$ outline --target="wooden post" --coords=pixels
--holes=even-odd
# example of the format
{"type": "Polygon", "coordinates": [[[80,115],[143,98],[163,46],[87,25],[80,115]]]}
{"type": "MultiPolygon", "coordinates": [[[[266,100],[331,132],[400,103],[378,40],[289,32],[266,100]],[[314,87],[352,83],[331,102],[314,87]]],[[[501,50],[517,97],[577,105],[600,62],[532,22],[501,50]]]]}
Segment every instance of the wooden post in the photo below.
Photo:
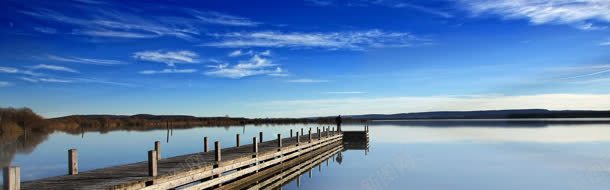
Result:
{"type": "Polygon", "coordinates": [[[208,152],[208,137],[204,137],[204,153],[207,152],[208,152]]]}
{"type": "Polygon", "coordinates": [[[278,148],[281,148],[282,147],[282,143],[281,134],[277,134],[278,141],[277,144],[278,148]]]}
{"type": "Polygon", "coordinates": [[[217,162],[221,161],[221,145],[219,141],[215,141],[214,145],[215,147],[215,161],[217,162]]]}
{"type": "Polygon", "coordinates": [[[300,137],[299,132],[296,132],[296,135],[297,145],[301,144],[300,143],[300,137]]]}
{"type": "Polygon", "coordinates": [[[302,127],[300,132],[302,132],[299,134],[304,135],[304,132],[302,127]]]}
{"type": "Polygon", "coordinates": [[[153,177],[156,176],[157,176],[157,162],[156,155],[157,155],[156,151],[152,150],[149,150],[151,151],[148,151],[148,175],[153,177]]]}
{"type": "Polygon", "coordinates": [[[20,188],[20,168],[16,166],[8,166],[3,169],[3,189],[6,190],[19,190],[20,188]]]}
{"type": "Polygon", "coordinates": [[[71,149],[69,150],[68,151],[68,171],[69,175],[77,175],[78,173],[78,167],[77,150],[75,149],[71,149]]]}
{"type": "Polygon", "coordinates": [[[292,139],[293,135],[293,131],[294,130],[290,129],[290,136],[292,139]]]}
{"type": "Polygon", "coordinates": [[[321,138],[321,133],[319,127],[317,131],[318,135],[318,140],[322,139],[321,138]]]}
{"type": "Polygon", "coordinates": [[[240,145],[240,135],[238,134],[236,134],[236,147],[239,147],[240,145]]]}
{"type": "Polygon", "coordinates": [[[309,138],[309,142],[313,141],[312,140],[311,128],[310,127],[308,134],[309,138]]]}
{"type": "Polygon", "coordinates": [[[253,150],[252,148],[253,153],[256,153],[254,154],[258,153],[258,142],[256,138],[257,137],[253,137],[253,150]]]}
{"type": "Polygon", "coordinates": [[[154,150],[156,151],[157,155],[156,154],[156,159],[159,160],[161,159],[160,148],[161,144],[160,146],[160,141],[155,141],[154,146],[154,150]]]}
{"type": "Polygon", "coordinates": [[[259,142],[262,143],[263,141],[263,132],[259,132],[259,142]]]}

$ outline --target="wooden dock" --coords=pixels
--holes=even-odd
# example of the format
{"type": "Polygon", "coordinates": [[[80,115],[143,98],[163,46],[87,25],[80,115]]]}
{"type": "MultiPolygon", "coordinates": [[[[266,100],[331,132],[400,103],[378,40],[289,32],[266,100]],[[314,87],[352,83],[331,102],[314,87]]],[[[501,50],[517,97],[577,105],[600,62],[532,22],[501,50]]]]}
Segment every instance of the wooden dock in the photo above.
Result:
{"type": "MultiPolygon", "coordinates": [[[[315,132],[304,135],[292,136],[292,129],[289,138],[283,138],[278,134],[278,138],[270,141],[261,142],[255,137],[251,139],[252,144],[239,144],[240,138],[236,136],[237,146],[222,149],[220,142],[215,142],[214,150],[208,151],[207,137],[203,144],[202,152],[168,158],[160,158],[159,153],[160,149],[159,144],[155,143],[155,150],[149,151],[148,161],[92,170],[79,173],[78,168],[76,150],[69,150],[69,175],[53,177],[19,183],[19,172],[17,167],[16,181],[5,176],[5,190],[24,189],[136,189],[200,189],[219,188],[226,189],[251,187],[251,181],[256,181],[280,168],[307,163],[312,163],[329,153],[335,152],[343,147],[343,132],[331,131],[329,127],[315,132]],[[10,184],[7,188],[6,182],[10,184]]],[[[12,172],[11,168],[7,168],[5,172],[12,172]]],[[[360,133],[368,133],[367,129],[360,133]]],[[[270,181],[269,184],[277,184],[270,181]]]]}

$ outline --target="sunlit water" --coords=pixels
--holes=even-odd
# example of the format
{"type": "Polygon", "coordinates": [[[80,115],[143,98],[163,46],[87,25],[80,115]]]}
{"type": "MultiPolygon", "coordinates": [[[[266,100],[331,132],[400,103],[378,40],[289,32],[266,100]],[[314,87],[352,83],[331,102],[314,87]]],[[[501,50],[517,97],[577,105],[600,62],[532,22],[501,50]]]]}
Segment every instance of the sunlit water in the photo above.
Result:
{"type": "MultiPolygon", "coordinates": [[[[322,164],[320,173],[317,167],[312,170],[312,179],[304,172],[299,188],[294,181],[284,185],[284,189],[488,189],[610,189],[610,124],[599,123],[565,124],[559,122],[545,123],[538,120],[515,123],[508,123],[501,120],[463,121],[446,121],[432,121],[372,122],[370,129],[370,147],[368,153],[362,150],[347,150],[342,153],[343,160],[340,164],[334,161],[322,164]]],[[[202,151],[202,137],[209,136],[210,142],[221,140],[223,147],[235,146],[235,134],[241,134],[243,142],[249,143],[259,131],[264,131],[266,141],[275,138],[278,132],[288,136],[290,128],[297,131],[301,128],[316,127],[316,125],[278,125],[272,126],[245,126],[208,128],[176,129],[168,135],[166,130],[140,131],[117,131],[105,133],[89,132],[83,136],[60,133],[52,134],[29,154],[16,154],[11,164],[22,167],[22,180],[29,180],[58,175],[64,175],[67,171],[67,150],[75,147],[79,152],[79,169],[83,171],[109,166],[146,160],[146,151],[152,149],[154,140],[162,141],[162,156],[167,157],[202,151]]],[[[343,130],[362,130],[362,125],[348,125],[343,130]]]]}

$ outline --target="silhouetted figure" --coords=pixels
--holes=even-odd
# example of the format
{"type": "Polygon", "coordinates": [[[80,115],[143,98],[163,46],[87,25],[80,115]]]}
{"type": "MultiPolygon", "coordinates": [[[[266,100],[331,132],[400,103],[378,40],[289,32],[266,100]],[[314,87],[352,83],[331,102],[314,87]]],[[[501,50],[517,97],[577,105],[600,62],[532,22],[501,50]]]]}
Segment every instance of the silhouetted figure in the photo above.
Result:
{"type": "Polygon", "coordinates": [[[337,126],[337,130],[339,131],[343,131],[341,130],[341,126],[342,120],[341,115],[340,115],[336,117],[335,119],[337,126]]]}

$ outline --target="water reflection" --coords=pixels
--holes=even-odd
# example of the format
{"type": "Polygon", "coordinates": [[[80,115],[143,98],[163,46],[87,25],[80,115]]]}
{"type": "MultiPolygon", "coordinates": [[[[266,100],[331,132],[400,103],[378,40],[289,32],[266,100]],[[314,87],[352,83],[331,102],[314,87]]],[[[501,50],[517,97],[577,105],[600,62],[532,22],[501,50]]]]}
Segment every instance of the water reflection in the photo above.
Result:
{"type": "MultiPolygon", "coordinates": [[[[552,120],[463,120],[370,122],[370,141],[365,148],[354,150],[342,150],[305,171],[300,171],[298,177],[288,178],[282,185],[282,189],[608,189],[610,185],[610,131],[609,119],[584,120],[580,119],[552,120]]],[[[203,137],[207,136],[211,142],[220,140],[228,147],[235,145],[235,133],[246,139],[257,136],[259,131],[263,131],[265,140],[276,138],[277,133],[288,136],[290,129],[307,132],[311,126],[315,132],[317,125],[276,125],[262,126],[246,125],[248,126],[161,129],[157,130],[130,130],[95,132],[91,131],[59,132],[50,134],[29,132],[26,139],[24,132],[1,134],[2,163],[22,166],[22,180],[28,180],[66,174],[66,151],[71,148],[79,148],[80,171],[146,160],[146,151],[152,149],[154,141],[163,141],[162,158],[201,151],[203,137]],[[122,155],[119,160],[115,155],[122,155]]],[[[361,125],[347,125],[344,130],[363,130],[361,125]]]]}
{"type": "Polygon", "coordinates": [[[362,142],[359,147],[352,143],[348,149],[343,142],[343,144],[333,148],[329,148],[321,153],[313,153],[307,154],[273,167],[269,170],[275,170],[275,168],[279,168],[274,172],[270,172],[265,174],[261,177],[251,179],[247,178],[233,182],[222,189],[278,189],[291,183],[295,183],[297,188],[301,188],[302,182],[301,177],[307,174],[309,180],[316,180],[315,176],[312,175],[312,171],[316,168],[320,177],[323,177],[324,172],[331,169],[333,165],[341,165],[343,162],[344,156],[343,152],[348,151],[368,152],[368,143],[362,142]]]}

